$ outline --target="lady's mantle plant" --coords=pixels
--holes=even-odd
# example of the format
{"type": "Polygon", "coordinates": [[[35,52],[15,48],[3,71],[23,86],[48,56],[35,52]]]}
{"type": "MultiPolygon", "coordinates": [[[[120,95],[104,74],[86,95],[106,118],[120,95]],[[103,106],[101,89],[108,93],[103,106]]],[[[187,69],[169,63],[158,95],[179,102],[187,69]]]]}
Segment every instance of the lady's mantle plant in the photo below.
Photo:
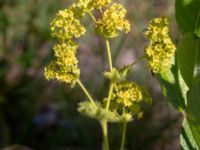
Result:
{"type": "Polygon", "coordinates": [[[56,79],[60,82],[63,82],[72,86],[79,85],[88,98],[88,100],[79,103],[78,111],[83,114],[98,120],[101,125],[103,133],[105,149],[109,149],[108,135],[107,122],[123,122],[123,132],[122,137],[121,150],[124,149],[126,125],[126,123],[136,118],[140,119],[143,115],[143,112],[141,108],[141,103],[152,104],[152,98],[146,89],[134,82],[127,81],[127,76],[130,72],[133,65],[144,58],[148,59],[148,64],[151,70],[156,73],[164,71],[169,66],[170,58],[175,53],[175,48],[168,34],[169,30],[169,25],[168,18],[158,18],[153,20],[150,24],[145,34],[150,41],[149,45],[145,50],[145,54],[133,63],[120,69],[114,68],[113,66],[109,40],[116,37],[123,32],[128,33],[132,27],[126,17],[126,10],[122,4],[109,0],[78,0],[78,2],[73,4],[66,9],[59,10],[55,17],[51,23],[51,30],[52,36],[58,39],[58,43],[53,46],[55,59],[45,68],[44,73],[46,80],[56,79]],[[102,100],[93,99],[80,80],[80,70],[78,66],[78,61],[76,57],[78,46],[74,39],[81,37],[86,31],[85,27],[81,23],[81,19],[87,15],[90,16],[94,23],[94,30],[97,35],[102,37],[105,41],[109,66],[109,70],[104,72],[104,77],[110,80],[110,85],[107,96],[102,100]],[[99,18],[92,14],[96,12],[101,14],[99,18]]]}

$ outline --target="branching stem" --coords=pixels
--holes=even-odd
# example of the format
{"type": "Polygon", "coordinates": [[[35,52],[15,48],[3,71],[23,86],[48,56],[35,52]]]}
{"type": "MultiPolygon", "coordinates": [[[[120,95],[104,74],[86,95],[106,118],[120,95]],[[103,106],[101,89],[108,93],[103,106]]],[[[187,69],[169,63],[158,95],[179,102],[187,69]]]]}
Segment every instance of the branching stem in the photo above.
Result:
{"type": "MultiPolygon", "coordinates": [[[[101,122],[103,133],[104,141],[105,149],[108,150],[109,150],[109,142],[107,134],[108,134],[107,123],[107,121],[103,121],[101,122]]],[[[110,45],[108,40],[106,40],[106,45],[107,55],[109,63],[109,68],[111,72],[113,68],[112,62],[112,58],[111,54],[110,45]]],[[[108,111],[109,109],[111,98],[113,91],[114,85],[112,82],[109,89],[108,97],[106,105],[106,110],[108,111]]]]}
{"type": "MultiPolygon", "coordinates": [[[[110,71],[112,71],[113,67],[112,62],[112,58],[111,54],[110,45],[108,40],[106,40],[106,44],[107,56],[108,58],[110,71]]],[[[106,105],[106,110],[109,110],[110,103],[112,94],[113,93],[114,83],[111,83],[109,90],[108,97],[106,105]]]]}

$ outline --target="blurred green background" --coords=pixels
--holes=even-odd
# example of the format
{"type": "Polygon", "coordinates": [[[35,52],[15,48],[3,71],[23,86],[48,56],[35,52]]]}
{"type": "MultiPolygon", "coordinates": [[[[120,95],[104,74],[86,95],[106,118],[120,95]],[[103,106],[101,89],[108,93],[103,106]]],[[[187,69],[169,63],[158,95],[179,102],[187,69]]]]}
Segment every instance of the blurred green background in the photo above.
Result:
{"type": "MultiPolygon", "coordinates": [[[[74,0],[0,0],[0,149],[15,144],[23,145],[38,150],[100,150],[102,145],[101,129],[97,121],[80,115],[76,110],[78,101],[82,101],[86,98],[82,92],[78,87],[73,89],[66,85],[53,81],[45,81],[43,74],[44,66],[53,58],[52,53],[52,46],[54,42],[50,35],[49,24],[58,9],[67,7],[74,0]]],[[[129,150],[179,150],[179,138],[182,116],[166,103],[162,95],[160,88],[155,79],[146,66],[146,62],[142,62],[134,67],[131,75],[129,79],[137,82],[145,86],[150,90],[154,100],[152,106],[146,108],[144,116],[141,120],[135,120],[128,124],[126,147],[129,150]]],[[[149,22],[152,18],[165,15],[170,16],[171,22],[171,30],[173,41],[176,43],[179,33],[175,22],[174,5],[175,0],[122,0],[119,2],[124,4],[128,11],[127,17],[130,21],[132,25],[132,31],[127,35],[123,35],[111,41],[112,52],[115,66],[120,67],[131,62],[143,54],[144,47],[147,42],[144,37],[143,32],[149,22]]],[[[88,19],[84,19],[84,23],[89,32],[78,41],[80,45],[78,55],[81,72],[81,78],[88,89],[96,99],[101,100],[107,93],[108,81],[104,80],[102,72],[108,68],[105,51],[104,41],[93,33],[93,28],[88,19]]],[[[111,124],[109,134],[111,149],[118,149],[121,138],[121,124],[111,124]]]]}

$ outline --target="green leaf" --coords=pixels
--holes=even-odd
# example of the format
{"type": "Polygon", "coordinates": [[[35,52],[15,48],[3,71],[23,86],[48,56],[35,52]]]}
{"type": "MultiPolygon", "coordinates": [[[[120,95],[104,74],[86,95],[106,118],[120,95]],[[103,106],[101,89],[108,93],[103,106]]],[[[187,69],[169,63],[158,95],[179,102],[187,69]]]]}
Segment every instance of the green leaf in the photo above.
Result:
{"type": "Polygon", "coordinates": [[[193,136],[196,141],[197,144],[200,150],[200,113],[199,115],[200,109],[200,81],[199,83],[193,86],[189,91],[187,96],[188,100],[187,113],[187,118],[192,132],[193,136]]]}
{"type": "Polygon", "coordinates": [[[115,68],[113,68],[111,72],[104,72],[104,74],[103,74],[105,78],[106,78],[112,81],[113,82],[114,82],[120,78],[120,76],[119,71],[115,68]]]}
{"type": "Polygon", "coordinates": [[[176,0],[175,8],[176,10],[176,19],[179,26],[180,31],[184,34],[188,32],[190,32],[194,33],[195,26],[198,14],[200,11],[200,0],[176,0]]]}
{"type": "Polygon", "coordinates": [[[181,148],[184,150],[197,150],[197,145],[192,134],[189,124],[186,118],[184,118],[182,128],[181,135],[180,140],[181,138],[181,148]]]}
{"type": "Polygon", "coordinates": [[[159,74],[156,76],[159,82],[162,89],[162,91],[167,100],[178,110],[185,109],[186,105],[186,104],[185,96],[188,89],[186,85],[182,79],[182,77],[180,73],[179,72],[177,63],[173,62],[176,60],[172,59],[171,64],[172,64],[170,69],[166,70],[160,74],[159,74]]]}
{"type": "Polygon", "coordinates": [[[197,39],[193,33],[187,33],[181,38],[178,46],[177,53],[178,65],[180,69],[182,77],[188,86],[189,87],[191,87],[193,83],[194,83],[200,79],[200,39],[197,39]]]}
{"type": "Polygon", "coordinates": [[[198,38],[200,38],[200,10],[196,21],[195,29],[195,33],[198,38]]]}
{"type": "Polygon", "coordinates": [[[124,66],[122,69],[118,70],[115,68],[113,68],[111,72],[106,72],[104,73],[104,77],[111,80],[111,82],[116,82],[114,83],[119,82],[125,80],[130,72],[132,67],[132,65],[126,65],[128,66],[124,66]]]}
{"type": "Polygon", "coordinates": [[[132,115],[129,113],[125,113],[123,114],[118,116],[118,122],[129,122],[133,120],[132,115]]]}
{"type": "Polygon", "coordinates": [[[98,103],[97,102],[95,106],[95,104],[90,102],[91,101],[83,101],[85,102],[80,102],[78,107],[78,111],[82,114],[97,120],[101,122],[102,121],[106,120],[108,122],[122,122],[126,121],[127,122],[132,121],[132,115],[129,113],[125,113],[121,115],[120,115],[116,112],[108,110],[104,109],[106,108],[100,107],[102,106],[98,103]]]}
{"type": "Polygon", "coordinates": [[[119,121],[119,119],[116,113],[115,112],[107,111],[103,108],[101,107],[99,103],[95,103],[97,104],[95,105],[89,101],[84,101],[86,102],[80,102],[78,107],[78,111],[82,114],[90,117],[94,119],[96,119],[100,121],[105,120],[109,122],[115,122],[119,121]]]}

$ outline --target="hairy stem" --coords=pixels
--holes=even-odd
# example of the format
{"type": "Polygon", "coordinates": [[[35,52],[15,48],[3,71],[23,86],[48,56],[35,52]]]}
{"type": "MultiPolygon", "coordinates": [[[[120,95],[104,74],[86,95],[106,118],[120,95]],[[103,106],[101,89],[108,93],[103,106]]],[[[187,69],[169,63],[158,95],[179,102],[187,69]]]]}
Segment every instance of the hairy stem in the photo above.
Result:
{"type": "Polygon", "coordinates": [[[126,129],[126,124],[127,124],[125,120],[123,123],[123,126],[122,137],[120,150],[124,150],[125,141],[126,129]]]}
{"type": "Polygon", "coordinates": [[[104,150],[109,150],[109,145],[108,136],[107,123],[106,121],[102,121],[101,123],[103,135],[104,142],[103,147],[104,150]]]}
{"type": "Polygon", "coordinates": [[[88,98],[90,101],[96,105],[93,99],[90,95],[89,93],[80,80],[77,80],[78,85],[79,85],[88,98]]]}

